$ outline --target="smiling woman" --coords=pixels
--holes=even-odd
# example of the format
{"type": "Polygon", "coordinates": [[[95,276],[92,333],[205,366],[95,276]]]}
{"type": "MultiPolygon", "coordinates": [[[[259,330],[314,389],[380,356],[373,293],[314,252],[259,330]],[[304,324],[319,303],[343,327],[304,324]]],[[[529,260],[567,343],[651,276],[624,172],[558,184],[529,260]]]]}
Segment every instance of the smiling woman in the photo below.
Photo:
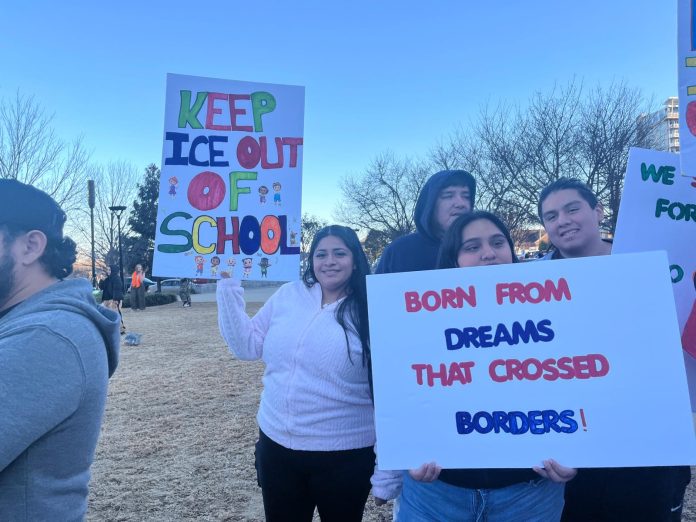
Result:
{"type": "Polygon", "coordinates": [[[262,359],[266,366],[263,379],[264,389],[257,417],[260,430],[255,455],[258,482],[262,490],[266,521],[296,520],[310,522],[316,507],[323,520],[361,521],[372,480],[376,487],[390,487],[394,480],[392,473],[374,471],[375,458],[374,453],[375,434],[369,374],[370,359],[365,277],[369,272],[368,262],[355,232],[350,228],[334,225],[322,229],[314,236],[309,253],[309,265],[301,282],[287,283],[273,295],[251,320],[244,312],[243,289],[224,272],[218,284],[218,320],[223,337],[234,354],[241,359],[262,359]]]}

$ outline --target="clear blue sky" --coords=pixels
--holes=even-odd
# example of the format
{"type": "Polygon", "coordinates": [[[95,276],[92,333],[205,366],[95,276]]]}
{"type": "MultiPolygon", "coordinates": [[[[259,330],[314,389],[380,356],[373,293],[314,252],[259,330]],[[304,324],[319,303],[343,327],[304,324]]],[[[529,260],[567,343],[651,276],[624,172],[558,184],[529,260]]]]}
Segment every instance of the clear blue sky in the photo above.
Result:
{"type": "Polygon", "coordinates": [[[56,127],[66,140],[81,134],[95,161],[128,160],[142,168],[152,162],[161,163],[166,72],[241,80],[306,86],[303,210],[330,218],[342,175],[360,173],[377,154],[388,150],[400,155],[424,156],[435,143],[476,115],[481,104],[525,100],[536,91],[549,91],[556,82],[564,84],[575,77],[590,86],[622,79],[659,102],[677,93],[676,0],[531,0],[523,2],[510,0],[418,2],[401,0],[336,2],[231,1],[208,3],[153,0],[108,3],[81,0],[5,2],[0,17],[0,98],[12,97],[16,91],[34,96],[55,118],[56,127]]]}

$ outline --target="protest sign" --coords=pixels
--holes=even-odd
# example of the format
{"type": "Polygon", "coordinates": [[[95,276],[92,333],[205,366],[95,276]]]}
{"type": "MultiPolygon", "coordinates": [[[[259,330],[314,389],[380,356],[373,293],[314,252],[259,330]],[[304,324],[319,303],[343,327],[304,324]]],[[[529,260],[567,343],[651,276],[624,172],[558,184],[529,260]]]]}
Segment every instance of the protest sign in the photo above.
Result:
{"type": "Polygon", "coordinates": [[[481,267],[368,276],[368,295],[379,464],[382,469],[411,469],[433,460],[445,468],[528,468],[552,457],[566,466],[582,467],[675,465],[696,463],[696,445],[665,252],[646,253],[481,267]]]}
{"type": "Polygon", "coordinates": [[[169,74],[167,80],[164,139],[153,275],[216,278],[221,271],[229,271],[239,279],[292,280],[299,278],[304,96],[304,87],[243,82],[169,74]]]}
{"type": "Polygon", "coordinates": [[[689,176],[696,176],[696,17],[695,0],[678,0],[678,56],[679,96],[679,128],[681,132],[679,137],[681,157],[676,160],[680,162],[681,172],[689,176]]]}
{"type": "MultiPolygon", "coordinates": [[[[643,149],[631,148],[614,239],[613,253],[624,253],[663,249],[667,251],[680,333],[683,337],[686,363],[693,406],[696,406],[696,333],[687,337],[685,329],[691,315],[696,313],[696,188],[692,179],[679,175],[679,155],[643,149]]],[[[641,284],[641,279],[637,279],[636,284],[641,284]]]]}

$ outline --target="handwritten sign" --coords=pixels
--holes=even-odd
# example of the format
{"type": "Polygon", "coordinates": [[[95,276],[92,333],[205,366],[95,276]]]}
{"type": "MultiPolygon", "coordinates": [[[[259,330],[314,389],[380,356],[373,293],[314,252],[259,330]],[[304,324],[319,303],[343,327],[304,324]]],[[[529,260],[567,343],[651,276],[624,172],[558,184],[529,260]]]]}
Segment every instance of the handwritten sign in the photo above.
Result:
{"type": "Polygon", "coordinates": [[[664,251],[639,254],[368,276],[368,291],[379,463],[383,469],[410,469],[432,460],[446,468],[527,468],[551,457],[570,467],[678,465],[696,463],[696,445],[674,307],[664,251]]]}
{"type": "Polygon", "coordinates": [[[242,82],[169,74],[167,80],[164,141],[153,275],[216,278],[221,270],[229,271],[241,279],[293,280],[299,277],[304,95],[303,87],[242,82]]]}
{"type": "Polygon", "coordinates": [[[680,147],[681,157],[676,161],[680,163],[681,170],[684,174],[692,176],[696,175],[696,11],[695,0],[678,0],[678,39],[679,111],[680,147]]]}
{"type": "MultiPolygon", "coordinates": [[[[696,314],[696,191],[696,184],[692,179],[678,175],[679,155],[643,149],[632,148],[630,152],[621,203],[619,211],[613,249],[613,253],[624,253],[663,249],[667,251],[679,327],[682,334],[693,407],[696,411],[696,335],[685,335],[686,326],[692,314],[696,314]]],[[[696,321],[695,315],[690,321],[696,321]]],[[[640,278],[635,282],[640,285],[640,278]]]]}

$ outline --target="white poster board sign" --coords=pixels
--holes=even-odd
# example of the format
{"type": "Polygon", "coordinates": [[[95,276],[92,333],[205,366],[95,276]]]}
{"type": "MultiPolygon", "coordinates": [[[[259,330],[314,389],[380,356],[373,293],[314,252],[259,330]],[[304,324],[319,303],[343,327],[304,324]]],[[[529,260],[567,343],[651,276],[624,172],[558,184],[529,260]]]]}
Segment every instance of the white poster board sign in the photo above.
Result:
{"type": "Polygon", "coordinates": [[[153,275],[216,279],[221,271],[230,271],[238,279],[275,280],[293,280],[299,278],[304,97],[304,87],[243,82],[169,74],[167,80],[164,139],[153,275]]]}
{"type": "Polygon", "coordinates": [[[566,466],[582,467],[678,465],[696,463],[696,445],[665,252],[638,254],[368,276],[368,294],[379,466],[383,469],[412,469],[432,460],[446,468],[528,468],[552,457],[566,466]]]}
{"type": "Polygon", "coordinates": [[[678,0],[678,56],[679,96],[679,137],[681,158],[676,160],[680,163],[682,173],[691,176],[696,175],[696,47],[695,0],[678,0]]]}
{"type": "Polygon", "coordinates": [[[696,225],[696,184],[692,179],[679,175],[679,155],[643,149],[634,148],[629,151],[629,158],[614,240],[613,253],[626,253],[662,249],[667,251],[680,333],[683,338],[687,370],[691,392],[692,405],[696,406],[696,331],[684,332],[688,321],[696,322],[696,307],[696,225]]]}

